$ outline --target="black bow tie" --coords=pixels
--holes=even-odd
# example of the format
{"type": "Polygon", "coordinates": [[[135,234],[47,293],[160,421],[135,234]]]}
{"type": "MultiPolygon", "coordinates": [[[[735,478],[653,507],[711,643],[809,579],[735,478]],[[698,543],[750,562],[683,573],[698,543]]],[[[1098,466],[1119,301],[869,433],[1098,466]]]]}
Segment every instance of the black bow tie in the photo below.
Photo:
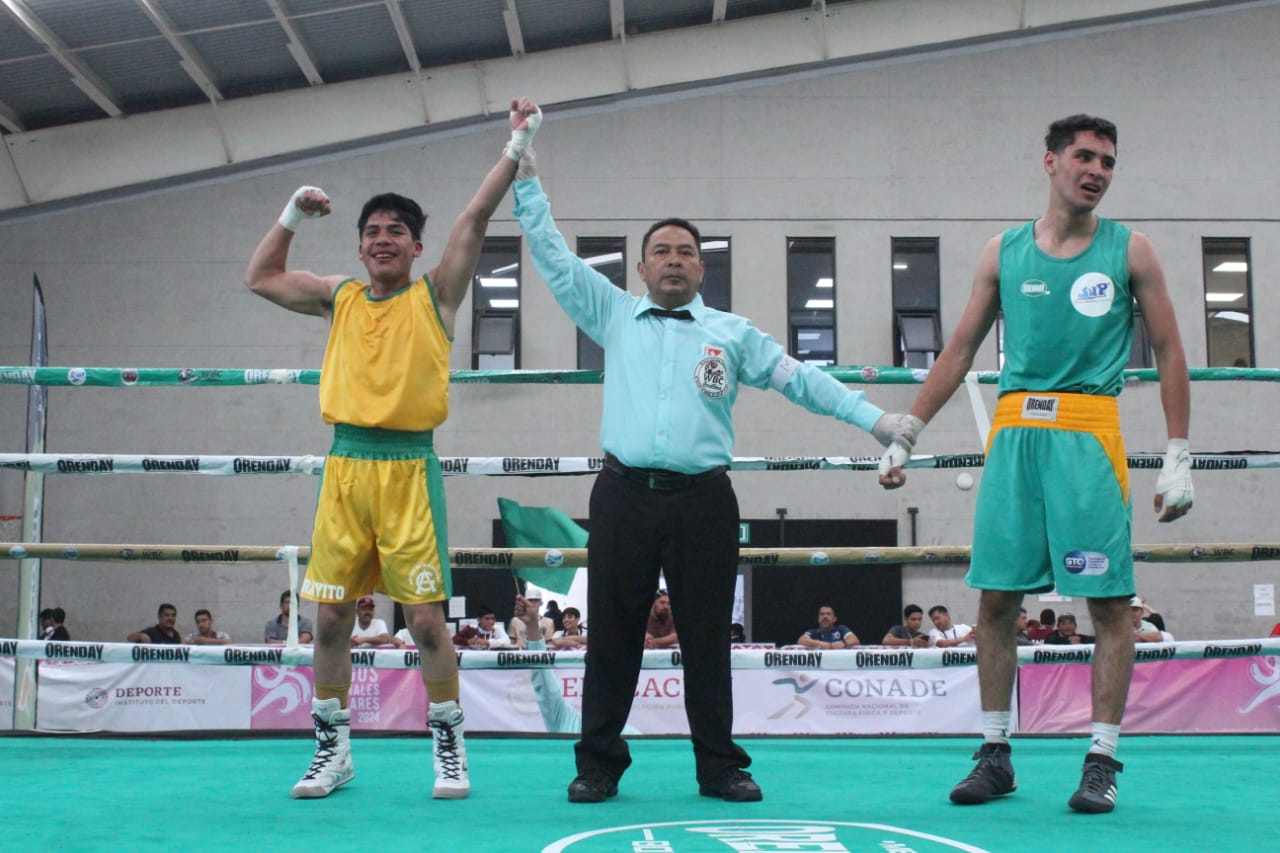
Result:
{"type": "Polygon", "coordinates": [[[664,309],[656,307],[649,309],[649,313],[655,316],[662,317],[668,317],[683,320],[692,320],[694,315],[687,309],[675,309],[677,310],[664,309]]]}

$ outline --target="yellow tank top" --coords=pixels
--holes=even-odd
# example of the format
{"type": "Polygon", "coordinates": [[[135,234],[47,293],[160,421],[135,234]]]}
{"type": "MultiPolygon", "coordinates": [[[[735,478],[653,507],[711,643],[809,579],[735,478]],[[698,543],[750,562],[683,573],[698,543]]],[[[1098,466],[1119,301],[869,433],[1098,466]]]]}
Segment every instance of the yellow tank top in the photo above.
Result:
{"type": "Polygon", "coordinates": [[[355,279],[347,279],[335,290],[331,329],[323,362],[320,384],[321,413],[325,423],[405,431],[428,431],[443,423],[448,413],[449,355],[452,341],[441,320],[430,283],[425,276],[398,291],[380,299],[369,296],[366,284],[355,279]]]}

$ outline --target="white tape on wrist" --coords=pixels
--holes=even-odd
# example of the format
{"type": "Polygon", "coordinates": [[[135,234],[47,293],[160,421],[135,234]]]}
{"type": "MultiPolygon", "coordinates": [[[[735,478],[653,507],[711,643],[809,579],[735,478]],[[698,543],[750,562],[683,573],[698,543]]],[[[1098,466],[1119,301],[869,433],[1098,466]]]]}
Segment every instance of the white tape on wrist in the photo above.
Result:
{"type": "Polygon", "coordinates": [[[1163,507],[1181,507],[1192,503],[1194,496],[1191,474],[1192,463],[1188,439],[1171,439],[1168,444],[1161,471],[1156,484],[1156,494],[1163,496],[1163,507]]]}
{"type": "Polygon", "coordinates": [[[800,362],[789,355],[785,355],[774,369],[768,381],[768,387],[780,393],[800,366],[800,362]]]}
{"type": "Polygon", "coordinates": [[[302,195],[310,191],[324,193],[318,187],[310,186],[303,186],[296,190],[284,208],[278,220],[280,225],[291,232],[295,232],[302,221],[315,215],[304,212],[297,204],[302,195]]]}
{"type": "Polygon", "coordinates": [[[911,455],[910,450],[896,441],[891,443],[881,458],[878,471],[883,476],[887,476],[895,468],[903,468],[909,460],[911,455]]]}

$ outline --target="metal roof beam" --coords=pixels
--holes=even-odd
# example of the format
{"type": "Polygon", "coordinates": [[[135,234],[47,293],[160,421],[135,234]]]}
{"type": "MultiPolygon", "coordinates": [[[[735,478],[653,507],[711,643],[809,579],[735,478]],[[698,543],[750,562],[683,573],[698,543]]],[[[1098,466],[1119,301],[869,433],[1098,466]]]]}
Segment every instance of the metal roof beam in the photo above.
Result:
{"type": "Polygon", "coordinates": [[[152,0],[134,0],[144,13],[148,16],[170,45],[181,57],[179,64],[188,75],[212,102],[222,101],[223,97],[213,80],[214,76],[213,72],[187,40],[178,34],[171,20],[152,0]]]}
{"type": "Polygon", "coordinates": [[[112,117],[119,117],[124,114],[106,84],[78,58],[74,56],[64,42],[41,20],[33,13],[23,0],[0,0],[36,40],[42,44],[52,57],[70,73],[72,82],[101,109],[112,117]]]}
{"type": "Polygon", "coordinates": [[[526,52],[522,32],[516,7],[516,0],[503,0],[503,16],[513,56],[518,57],[524,56],[526,52]]]}
{"type": "Polygon", "coordinates": [[[610,0],[610,15],[612,38],[615,40],[625,40],[625,0],[610,0]]]}
{"type": "Polygon", "coordinates": [[[714,0],[712,15],[712,23],[721,23],[725,20],[727,8],[727,0],[714,0]]]}
{"type": "Polygon", "coordinates": [[[2,102],[0,102],[0,126],[6,130],[13,133],[18,133],[26,131],[17,113],[13,111],[10,107],[2,102]]]}
{"type": "Polygon", "coordinates": [[[276,20],[286,34],[288,40],[287,49],[311,86],[320,86],[324,82],[309,52],[294,27],[283,7],[281,0],[265,0],[276,20]]]}
{"type": "Polygon", "coordinates": [[[401,46],[411,69],[416,72],[421,71],[422,66],[410,31],[401,6],[401,0],[384,0],[401,46]]]}

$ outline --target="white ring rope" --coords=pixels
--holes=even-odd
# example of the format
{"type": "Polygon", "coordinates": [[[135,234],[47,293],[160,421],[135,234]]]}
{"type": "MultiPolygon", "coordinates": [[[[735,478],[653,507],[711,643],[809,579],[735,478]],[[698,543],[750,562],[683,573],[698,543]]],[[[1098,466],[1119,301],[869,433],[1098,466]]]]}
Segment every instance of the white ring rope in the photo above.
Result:
{"type": "MultiPolygon", "coordinates": [[[[241,546],[12,542],[0,542],[0,560],[51,559],[105,561],[151,561],[197,563],[256,563],[309,560],[309,546],[241,546]]],[[[768,566],[830,566],[969,562],[969,546],[928,546],[924,547],[796,548],[739,548],[738,564],[768,566]]],[[[452,548],[448,551],[453,568],[486,568],[507,570],[523,568],[550,568],[570,571],[587,564],[587,548],[546,549],[542,548],[452,548]]],[[[1131,548],[1135,562],[1157,563],[1270,561],[1280,559],[1280,543],[1225,543],[1136,545],[1131,548]]]]}
{"type": "MultiPolygon", "coordinates": [[[[273,456],[96,454],[92,453],[50,454],[0,453],[0,468],[52,474],[184,473],[223,476],[266,474],[322,474],[325,456],[273,456]]],[[[599,473],[603,466],[603,457],[522,456],[518,457],[468,457],[439,457],[444,475],[525,476],[555,476],[599,473]]],[[[785,457],[735,457],[730,467],[733,471],[878,470],[879,456],[793,456],[785,457]]],[[[1280,468],[1280,453],[1257,451],[1193,454],[1193,470],[1231,470],[1280,468]]],[[[954,469],[983,467],[983,453],[913,456],[905,467],[917,469],[954,469]]],[[[1165,452],[1128,453],[1127,462],[1129,469],[1161,469],[1165,452]]]]}
{"type": "MultiPolygon", "coordinates": [[[[311,665],[313,649],[239,645],[225,646],[199,646],[0,639],[0,657],[66,662],[190,664],[224,666],[265,665],[311,665]]],[[[845,671],[867,670],[938,669],[977,665],[973,647],[912,649],[874,646],[840,650],[738,648],[731,651],[732,668],[750,670],[784,669],[845,671]]],[[[1142,663],[1178,659],[1221,659],[1280,655],[1280,638],[1260,638],[1135,644],[1135,662],[1142,663]]],[[[580,669],[585,665],[585,651],[517,651],[457,650],[458,668],[472,670],[553,668],[580,669]]],[[[1050,646],[1019,646],[1018,664],[1059,664],[1092,663],[1094,656],[1094,645],[1050,646]]],[[[353,666],[378,669],[417,669],[421,661],[417,649],[354,650],[350,653],[353,666]]],[[[643,667],[647,669],[678,669],[683,665],[679,650],[645,650],[643,667]]]]}

